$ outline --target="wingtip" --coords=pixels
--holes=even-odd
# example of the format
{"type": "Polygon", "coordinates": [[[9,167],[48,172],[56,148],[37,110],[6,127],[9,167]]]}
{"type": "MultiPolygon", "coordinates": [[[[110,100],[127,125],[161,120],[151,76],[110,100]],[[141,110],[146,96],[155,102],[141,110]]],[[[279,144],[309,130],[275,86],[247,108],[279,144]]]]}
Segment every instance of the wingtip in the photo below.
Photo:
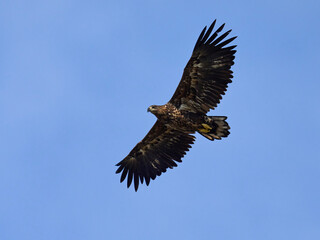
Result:
{"type": "Polygon", "coordinates": [[[124,166],[125,165],[122,165],[119,163],[115,166],[119,166],[115,173],[118,174],[119,173],[123,170],[124,166]]]}
{"type": "Polygon", "coordinates": [[[217,30],[216,32],[218,33],[218,32],[222,31],[225,25],[225,23],[223,23],[217,30]]]}
{"type": "MultiPolygon", "coordinates": [[[[207,27],[207,26],[205,26],[201,32],[200,35],[202,40],[202,36],[203,38],[205,31],[206,33],[207,27]]],[[[200,37],[199,36],[199,38],[200,38],[200,37]]]]}
{"type": "Polygon", "coordinates": [[[124,181],[127,175],[128,170],[129,169],[125,168],[122,173],[120,180],[120,183],[124,181]]]}

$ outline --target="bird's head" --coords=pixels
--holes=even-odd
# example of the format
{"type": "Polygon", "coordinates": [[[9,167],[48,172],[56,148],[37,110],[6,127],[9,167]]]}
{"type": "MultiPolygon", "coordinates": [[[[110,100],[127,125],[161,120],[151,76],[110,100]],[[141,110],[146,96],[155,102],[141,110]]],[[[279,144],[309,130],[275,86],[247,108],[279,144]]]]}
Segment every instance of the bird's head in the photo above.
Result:
{"type": "Polygon", "coordinates": [[[150,113],[156,114],[158,111],[158,107],[160,106],[154,105],[150,105],[152,106],[148,107],[147,112],[152,112],[150,113]]]}

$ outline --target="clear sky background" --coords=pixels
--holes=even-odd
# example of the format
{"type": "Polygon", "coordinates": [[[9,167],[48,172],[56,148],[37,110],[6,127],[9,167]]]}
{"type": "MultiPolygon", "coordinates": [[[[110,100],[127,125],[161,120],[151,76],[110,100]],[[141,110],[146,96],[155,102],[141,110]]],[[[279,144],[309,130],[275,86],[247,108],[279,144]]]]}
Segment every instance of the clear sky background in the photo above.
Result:
{"type": "Polygon", "coordinates": [[[0,7],[0,240],[115,239],[221,239],[225,240],[244,239],[248,240],[283,239],[320,239],[320,107],[319,51],[320,33],[319,0],[291,1],[198,1],[82,1],[68,0],[46,1],[30,1],[2,0],[0,7]],[[145,111],[150,104],[165,104],[173,94],[199,34],[204,26],[210,24],[216,17],[218,24],[226,23],[226,29],[233,29],[231,36],[237,35],[237,52],[234,68],[234,79],[220,105],[209,115],[227,115],[232,132],[227,139],[211,142],[197,134],[197,141],[178,167],[163,174],[147,186],[141,185],[137,193],[121,184],[114,165],[125,157],[138,141],[142,139],[155,122],[155,117],[145,111]]]}

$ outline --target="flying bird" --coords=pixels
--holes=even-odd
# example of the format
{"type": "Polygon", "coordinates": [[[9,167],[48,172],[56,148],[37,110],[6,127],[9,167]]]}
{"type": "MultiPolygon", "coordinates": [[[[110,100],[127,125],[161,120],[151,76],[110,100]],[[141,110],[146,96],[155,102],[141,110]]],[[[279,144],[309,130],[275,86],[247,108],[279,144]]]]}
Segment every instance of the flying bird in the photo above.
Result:
{"type": "Polygon", "coordinates": [[[197,132],[206,138],[212,141],[216,139],[218,140],[229,135],[229,126],[225,116],[206,116],[207,112],[217,106],[225,93],[233,75],[230,69],[234,62],[236,45],[230,46],[225,46],[233,41],[236,37],[226,39],[231,30],[219,35],[226,24],[221,25],[218,29],[213,32],[216,21],[215,19],[208,29],[205,27],[200,34],[193,50],[192,55],[184,70],[182,78],[175,92],[169,102],[163,105],[152,105],[146,110],[157,116],[157,121],[141,142],[140,141],[124,159],[117,164],[118,168],[116,173],[121,173],[120,183],[127,179],[127,187],[129,188],[133,180],[135,191],[137,191],[139,186],[139,182],[149,184],[151,179],[153,180],[167,170],[177,166],[177,162],[182,162],[182,158],[191,147],[195,140],[194,133],[197,132]]]}

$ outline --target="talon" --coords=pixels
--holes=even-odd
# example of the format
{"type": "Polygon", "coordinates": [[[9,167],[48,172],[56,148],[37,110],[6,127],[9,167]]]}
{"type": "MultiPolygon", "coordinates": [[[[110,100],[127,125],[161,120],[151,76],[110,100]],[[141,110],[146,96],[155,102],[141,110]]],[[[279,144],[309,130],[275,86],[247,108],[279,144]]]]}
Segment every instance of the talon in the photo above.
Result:
{"type": "Polygon", "coordinates": [[[200,128],[202,129],[199,129],[199,132],[203,133],[207,133],[211,131],[209,130],[204,128],[200,128]]]}
{"type": "Polygon", "coordinates": [[[211,130],[212,128],[207,124],[202,124],[203,127],[207,130],[211,130]]]}

